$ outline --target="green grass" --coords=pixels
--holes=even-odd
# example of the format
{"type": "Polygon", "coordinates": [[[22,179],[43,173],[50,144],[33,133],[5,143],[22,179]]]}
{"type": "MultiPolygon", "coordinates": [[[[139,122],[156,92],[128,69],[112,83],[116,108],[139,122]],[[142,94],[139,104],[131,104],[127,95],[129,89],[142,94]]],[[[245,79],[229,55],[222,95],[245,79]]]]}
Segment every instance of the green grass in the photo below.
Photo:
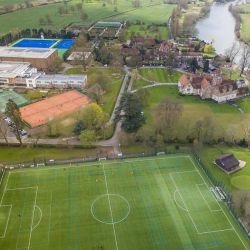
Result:
{"type": "Polygon", "coordinates": [[[235,187],[239,189],[250,189],[250,176],[246,176],[242,175],[240,176],[236,176],[232,178],[231,179],[231,184],[235,187]]]}
{"type": "Polygon", "coordinates": [[[243,187],[246,188],[246,185],[250,186],[249,185],[246,181],[250,178],[250,157],[249,150],[247,149],[236,147],[204,147],[199,150],[202,159],[205,164],[209,169],[215,178],[228,188],[229,190],[234,191],[243,187]],[[244,168],[239,171],[229,175],[226,174],[215,165],[213,163],[214,160],[219,156],[226,153],[231,153],[235,155],[239,160],[242,160],[246,162],[246,164],[245,168],[244,168]],[[239,186],[239,180],[241,180],[241,183],[239,186]],[[236,177],[241,179],[235,179],[236,177]],[[244,178],[244,182],[242,182],[242,181],[244,178]],[[235,185],[236,181],[238,183],[235,185]]]}
{"type": "Polygon", "coordinates": [[[150,83],[145,81],[141,79],[137,79],[139,80],[134,80],[133,85],[133,89],[135,90],[141,88],[145,86],[150,85],[150,83]]]}
{"type": "MultiPolygon", "coordinates": [[[[108,84],[106,92],[103,94],[102,103],[102,107],[105,113],[111,114],[116,101],[117,96],[120,90],[123,79],[123,77],[124,73],[119,69],[115,68],[92,68],[87,71],[88,81],[88,87],[95,86],[93,85],[98,84],[98,83],[95,78],[98,73],[98,72],[109,78],[110,80],[109,84],[108,84]],[[114,76],[114,74],[120,74],[120,76],[114,76]]],[[[70,69],[66,72],[69,74],[87,74],[81,69],[70,69]]]]}
{"type": "Polygon", "coordinates": [[[250,113],[250,98],[243,98],[245,99],[241,99],[236,102],[241,108],[245,113],[250,113]]]}
{"type": "MultiPolygon", "coordinates": [[[[38,161],[51,160],[49,159],[60,160],[65,160],[69,159],[80,158],[90,156],[96,156],[99,152],[100,154],[100,148],[87,149],[79,148],[64,148],[38,147],[34,148],[30,147],[5,147],[1,146],[0,151],[0,160],[1,164],[10,164],[32,162],[35,160],[38,161]]],[[[106,153],[109,149],[108,147],[106,153]]]]}
{"type": "Polygon", "coordinates": [[[14,249],[71,249],[188,249],[203,249],[207,248],[235,250],[248,249],[250,245],[245,235],[233,219],[222,202],[218,202],[209,190],[211,183],[186,154],[164,157],[141,159],[132,159],[127,161],[111,162],[98,162],[94,163],[68,166],[46,167],[34,169],[25,169],[7,172],[0,187],[1,201],[0,233],[5,236],[0,239],[0,248],[5,250],[14,249]]]}
{"type": "Polygon", "coordinates": [[[173,10],[176,6],[177,5],[161,4],[159,5],[146,7],[140,8],[137,9],[122,15],[117,16],[113,18],[111,18],[111,20],[122,21],[127,21],[127,20],[131,21],[135,21],[139,20],[147,24],[152,24],[150,23],[158,24],[167,23],[168,20],[173,10]]]}
{"type": "Polygon", "coordinates": [[[231,105],[225,103],[223,104],[219,104],[211,100],[203,100],[198,97],[194,96],[183,96],[179,95],[178,88],[175,86],[159,86],[157,87],[153,87],[148,89],[149,95],[148,101],[148,105],[145,109],[146,121],[145,127],[149,128],[153,128],[155,126],[153,117],[157,115],[154,109],[164,98],[169,97],[180,102],[183,106],[183,110],[177,127],[176,128],[176,132],[179,139],[185,141],[187,134],[197,121],[205,117],[210,117],[214,122],[216,129],[214,134],[220,137],[225,136],[229,133],[233,133],[237,141],[245,137],[244,128],[249,124],[250,118],[250,113],[241,114],[237,108],[231,105]],[[186,132],[186,126],[188,129],[186,132]]]}
{"type": "Polygon", "coordinates": [[[177,71],[173,71],[172,74],[168,73],[166,69],[162,68],[154,68],[156,69],[148,68],[142,68],[139,70],[139,74],[145,78],[149,80],[150,80],[162,83],[177,83],[182,74],[183,73],[181,73],[177,71]]]}
{"type": "Polygon", "coordinates": [[[249,28],[250,22],[250,13],[246,14],[242,14],[241,16],[242,24],[240,33],[240,37],[245,41],[250,41],[250,32],[249,28]]]}
{"type": "Polygon", "coordinates": [[[168,30],[166,26],[153,26],[149,27],[146,25],[132,25],[128,27],[126,35],[127,39],[130,39],[132,35],[137,35],[147,37],[151,37],[156,38],[161,40],[165,40],[169,38],[168,30]]]}
{"type": "MultiPolygon", "coordinates": [[[[118,2],[118,12],[114,12],[114,5],[106,3],[106,7],[103,7],[101,1],[95,1],[91,3],[84,3],[84,9],[88,15],[88,19],[84,21],[81,20],[81,16],[80,12],[69,13],[69,14],[60,16],[58,12],[58,7],[65,7],[65,3],[51,4],[49,5],[20,10],[0,16],[0,23],[1,29],[0,34],[5,34],[11,31],[16,31],[22,29],[31,28],[41,28],[39,21],[40,18],[44,18],[47,14],[51,17],[52,23],[51,25],[43,25],[42,28],[46,28],[54,30],[59,30],[71,23],[75,23],[73,22],[89,25],[95,21],[98,20],[107,18],[113,15],[116,15],[125,11],[133,10],[132,6],[131,1],[122,0],[118,2]]],[[[162,5],[155,7],[149,7],[145,6],[149,3],[143,3],[143,7],[142,7],[135,11],[129,12],[124,16],[117,16],[116,19],[120,21],[125,19],[128,20],[142,19],[142,21],[147,21],[150,23],[155,21],[158,23],[163,23],[167,21],[175,5],[162,5]],[[152,15],[152,11],[158,14],[156,15],[152,15]]],[[[81,0],[74,0],[68,3],[70,9],[70,5],[74,5],[77,3],[81,2],[81,0]]]]}

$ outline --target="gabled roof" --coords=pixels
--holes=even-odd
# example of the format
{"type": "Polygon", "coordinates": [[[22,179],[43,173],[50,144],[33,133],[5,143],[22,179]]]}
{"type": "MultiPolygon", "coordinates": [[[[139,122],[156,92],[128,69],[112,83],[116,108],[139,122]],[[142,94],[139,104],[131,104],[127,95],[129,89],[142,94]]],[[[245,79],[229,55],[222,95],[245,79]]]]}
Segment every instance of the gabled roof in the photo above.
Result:
{"type": "Polygon", "coordinates": [[[225,170],[230,171],[238,167],[239,165],[239,161],[235,158],[233,154],[226,154],[222,155],[215,160],[216,164],[223,168],[225,170]]]}

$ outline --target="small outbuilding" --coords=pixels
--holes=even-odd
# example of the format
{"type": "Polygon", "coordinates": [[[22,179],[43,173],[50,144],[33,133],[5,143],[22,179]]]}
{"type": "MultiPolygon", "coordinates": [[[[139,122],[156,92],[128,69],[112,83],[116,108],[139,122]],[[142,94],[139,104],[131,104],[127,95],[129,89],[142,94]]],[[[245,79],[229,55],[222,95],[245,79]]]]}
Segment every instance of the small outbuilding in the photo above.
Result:
{"type": "Polygon", "coordinates": [[[233,154],[226,154],[222,155],[215,160],[215,164],[220,167],[223,171],[229,174],[233,173],[239,170],[244,167],[246,163],[237,159],[236,158],[233,154]]]}

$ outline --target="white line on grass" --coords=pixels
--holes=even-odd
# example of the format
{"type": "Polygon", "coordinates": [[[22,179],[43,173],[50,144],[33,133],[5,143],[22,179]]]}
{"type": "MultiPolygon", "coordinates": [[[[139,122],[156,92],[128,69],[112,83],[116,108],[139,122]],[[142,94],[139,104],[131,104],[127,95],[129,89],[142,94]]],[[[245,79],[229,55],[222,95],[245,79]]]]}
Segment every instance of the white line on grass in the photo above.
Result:
{"type": "Polygon", "coordinates": [[[5,238],[6,233],[8,226],[11,212],[12,208],[12,205],[1,205],[0,207],[10,207],[8,216],[6,226],[5,224],[5,229],[3,235],[0,236],[0,238],[5,238]]]}
{"type": "Polygon", "coordinates": [[[221,212],[221,208],[219,209],[212,209],[207,201],[203,195],[199,187],[199,186],[204,185],[206,184],[203,183],[201,184],[196,184],[196,187],[198,190],[203,199],[210,211],[211,212],[221,212]]]}
{"type": "MultiPolygon", "coordinates": [[[[230,224],[238,237],[245,248],[246,249],[248,249],[244,242],[241,238],[237,231],[236,230],[234,226],[231,222],[230,220],[224,211],[220,204],[217,200],[218,199],[215,199],[220,208],[221,208],[224,215],[227,219],[230,224]]],[[[207,183],[201,174],[199,170],[191,157],[189,155],[189,158],[192,163],[197,170],[200,176],[206,185],[209,190],[209,188],[207,183]]],[[[208,179],[212,185],[213,185],[213,184],[209,178],[208,179]]]]}
{"type": "Polygon", "coordinates": [[[38,186],[36,186],[36,194],[34,203],[33,207],[33,211],[32,216],[30,228],[30,233],[29,237],[28,250],[30,249],[31,237],[32,233],[32,229],[34,218],[34,214],[36,205],[37,195],[38,190],[38,186]]]}
{"type": "Polygon", "coordinates": [[[49,222],[48,237],[48,242],[47,249],[50,241],[50,237],[51,225],[51,215],[52,205],[51,207],[52,201],[52,193],[51,191],[50,204],[49,218],[49,222]]]}
{"type": "Polygon", "coordinates": [[[32,226],[32,231],[36,229],[40,223],[42,219],[43,215],[42,211],[40,207],[36,205],[35,207],[40,211],[40,218],[37,224],[33,227],[32,226]]]}
{"type": "Polygon", "coordinates": [[[105,171],[104,164],[102,164],[104,174],[106,189],[108,198],[109,206],[111,217],[113,229],[114,235],[115,240],[116,248],[118,250],[118,246],[116,234],[115,226],[114,222],[112,209],[110,200],[109,196],[109,192],[108,187],[106,175],[105,171]]]}
{"type": "Polygon", "coordinates": [[[169,174],[172,181],[176,189],[179,193],[180,197],[181,198],[183,203],[186,208],[186,211],[189,217],[193,224],[195,229],[196,229],[198,235],[199,233],[199,231],[190,213],[189,212],[188,207],[184,201],[183,196],[182,198],[181,192],[180,192],[178,187],[171,173],[169,174]]]}
{"type": "Polygon", "coordinates": [[[3,170],[3,173],[0,181],[0,185],[1,187],[1,183],[2,183],[5,172],[5,170],[3,170]]]}

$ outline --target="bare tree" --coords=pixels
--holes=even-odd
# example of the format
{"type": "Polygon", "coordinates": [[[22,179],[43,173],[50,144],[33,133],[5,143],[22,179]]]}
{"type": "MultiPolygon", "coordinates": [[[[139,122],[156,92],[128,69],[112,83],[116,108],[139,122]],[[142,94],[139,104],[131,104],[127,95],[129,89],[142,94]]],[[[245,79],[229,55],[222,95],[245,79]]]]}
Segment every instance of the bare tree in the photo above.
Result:
{"type": "Polygon", "coordinates": [[[250,47],[248,45],[244,45],[243,47],[242,54],[240,62],[241,71],[240,74],[241,75],[243,74],[244,70],[248,68],[250,63],[250,47]]]}
{"type": "Polygon", "coordinates": [[[236,58],[240,51],[240,47],[235,41],[231,47],[226,50],[226,55],[227,59],[232,63],[230,64],[233,64],[236,58]]]}
{"type": "Polygon", "coordinates": [[[4,121],[4,117],[5,117],[4,113],[0,113],[0,134],[3,138],[5,141],[7,145],[8,143],[8,126],[6,122],[4,121]]]}
{"type": "Polygon", "coordinates": [[[155,123],[157,134],[161,134],[166,135],[167,139],[171,139],[169,137],[172,133],[172,131],[175,127],[181,116],[182,112],[182,104],[177,101],[169,97],[166,97],[155,109],[155,115],[156,113],[155,119],[155,123]]]}

